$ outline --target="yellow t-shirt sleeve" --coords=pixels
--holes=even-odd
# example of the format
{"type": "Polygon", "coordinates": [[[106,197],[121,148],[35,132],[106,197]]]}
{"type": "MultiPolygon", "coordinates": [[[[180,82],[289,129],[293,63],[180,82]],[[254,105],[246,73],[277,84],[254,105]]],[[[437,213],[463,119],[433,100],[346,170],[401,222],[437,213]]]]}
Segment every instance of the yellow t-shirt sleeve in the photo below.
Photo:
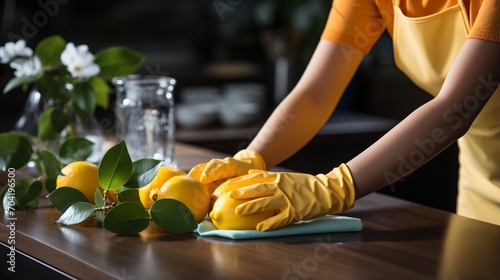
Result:
{"type": "Polygon", "coordinates": [[[468,38],[473,38],[486,40],[496,42],[500,42],[500,0],[484,0],[480,8],[476,19],[473,25],[470,30],[468,38]]]}
{"type": "Polygon", "coordinates": [[[367,54],[383,32],[386,27],[377,7],[373,0],[334,0],[330,12],[327,22],[322,34],[321,38],[330,41],[348,46],[367,54]]]}

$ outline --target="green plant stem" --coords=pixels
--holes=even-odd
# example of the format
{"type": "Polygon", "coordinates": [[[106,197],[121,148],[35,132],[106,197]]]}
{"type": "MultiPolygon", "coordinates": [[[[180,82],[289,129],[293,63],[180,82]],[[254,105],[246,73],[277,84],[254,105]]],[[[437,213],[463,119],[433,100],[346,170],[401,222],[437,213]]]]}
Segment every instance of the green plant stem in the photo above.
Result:
{"type": "Polygon", "coordinates": [[[66,129],[68,134],[68,137],[72,137],[77,135],[75,127],[73,123],[71,121],[70,124],[69,123],[66,129]]]}
{"type": "Polygon", "coordinates": [[[96,209],[103,211],[104,213],[105,214],[106,214],[115,206],[113,202],[112,204],[106,204],[103,206],[96,209]]]}
{"type": "Polygon", "coordinates": [[[67,101],[63,109],[64,112],[69,115],[70,119],[70,121],[66,129],[67,131],[68,137],[72,137],[77,135],[77,134],[74,121],[73,118],[73,114],[72,109],[73,103],[72,99],[69,99],[68,103],[67,101]]]}

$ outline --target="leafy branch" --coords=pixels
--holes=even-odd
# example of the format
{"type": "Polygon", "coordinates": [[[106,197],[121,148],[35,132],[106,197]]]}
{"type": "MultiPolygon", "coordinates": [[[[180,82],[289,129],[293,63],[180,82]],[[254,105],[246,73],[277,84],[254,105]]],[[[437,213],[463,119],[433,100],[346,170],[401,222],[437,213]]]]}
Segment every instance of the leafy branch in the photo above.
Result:
{"type": "Polygon", "coordinates": [[[110,148],[104,155],[98,167],[98,178],[103,191],[96,189],[93,205],[80,190],[69,187],[64,187],[55,188],[55,180],[61,173],[62,162],[70,162],[84,160],[90,155],[92,144],[88,140],[78,137],[68,139],[60,146],[59,153],[57,157],[47,151],[32,152],[29,140],[25,135],[16,133],[0,134],[0,169],[14,168],[18,169],[23,168],[35,156],[37,169],[41,176],[35,178],[27,177],[19,178],[16,182],[14,196],[6,195],[7,186],[3,188],[2,197],[4,209],[11,207],[19,209],[34,209],[38,206],[39,198],[44,187],[50,192],[47,196],[52,205],[63,214],[55,223],[68,226],[81,223],[95,214],[98,223],[111,232],[122,235],[136,234],[144,230],[152,221],[165,231],[176,233],[192,232],[197,226],[197,222],[187,206],[180,202],[172,199],[162,199],[154,202],[149,211],[143,207],[138,194],[140,188],[152,181],[161,166],[161,161],[147,158],[132,162],[126,144],[122,141],[110,148]],[[118,203],[110,202],[107,198],[107,191],[119,190],[118,203]],[[15,205],[9,204],[9,199],[15,199],[15,205]]]}
{"type": "Polygon", "coordinates": [[[78,190],[66,187],[57,188],[47,196],[51,202],[63,214],[56,222],[65,225],[74,225],[84,221],[95,214],[99,224],[110,231],[120,235],[136,234],[147,228],[151,220],[161,228],[167,231],[177,233],[191,232],[197,227],[197,223],[187,206],[178,201],[170,199],[157,200],[152,206],[149,211],[144,208],[139,198],[138,189],[146,185],[153,180],[161,165],[161,161],[150,159],[142,159],[132,162],[125,142],[121,141],[108,150],[101,160],[98,170],[98,179],[104,191],[103,195],[99,189],[95,194],[94,204],[90,203],[83,193],[78,190]],[[119,202],[115,204],[106,202],[106,192],[119,189],[119,202]]]}
{"type": "Polygon", "coordinates": [[[33,162],[35,166],[37,177],[27,176],[16,180],[15,192],[14,196],[5,196],[6,186],[0,195],[4,209],[8,209],[7,205],[19,209],[35,209],[38,205],[38,198],[41,194],[44,188],[49,192],[55,190],[57,176],[61,174],[62,158],[64,162],[71,161],[85,160],[92,152],[93,143],[82,137],[74,137],[66,139],[61,145],[57,156],[46,150],[34,150],[31,136],[22,133],[11,132],[0,134],[0,170],[5,171],[10,168],[17,170],[21,170],[25,168],[29,162],[33,162]],[[12,197],[15,203],[8,203],[8,197],[12,197]]]}

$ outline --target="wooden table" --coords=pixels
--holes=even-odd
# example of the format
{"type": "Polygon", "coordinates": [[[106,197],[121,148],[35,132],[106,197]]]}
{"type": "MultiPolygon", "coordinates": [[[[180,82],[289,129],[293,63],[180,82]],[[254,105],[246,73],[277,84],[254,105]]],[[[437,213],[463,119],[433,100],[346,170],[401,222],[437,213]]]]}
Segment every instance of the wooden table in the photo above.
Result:
{"type": "MultiPolygon", "coordinates": [[[[361,218],[364,224],[363,232],[319,234],[255,240],[237,241],[214,237],[201,237],[196,234],[170,234],[157,231],[154,227],[136,236],[118,236],[102,228],[97,228],[92,222],[70,227],[59,226],[52,224],[61,214],[46,201],[42,201],[43,206],[33,211],[15,211],[15,220],[9,220],[6,214],[2,215],[0,230],[2,273],[21,279],[63,279],[67,278],[94,279],[313,279],[498,279],[500,272],[500,227],[374,193],[358,201],[357,206],[343,215],[361,218]],[[5,245],[13,233],[15,237],[16,273],[8,272],[6,262],[10,249],[5,245]],[[15,233],[6,227],[11,222],[15,222],[15,233]]],[[[179,144],[177,150],[179,166],[185,170],[200,162],[222,155],[190,146],[179,144]]]]}

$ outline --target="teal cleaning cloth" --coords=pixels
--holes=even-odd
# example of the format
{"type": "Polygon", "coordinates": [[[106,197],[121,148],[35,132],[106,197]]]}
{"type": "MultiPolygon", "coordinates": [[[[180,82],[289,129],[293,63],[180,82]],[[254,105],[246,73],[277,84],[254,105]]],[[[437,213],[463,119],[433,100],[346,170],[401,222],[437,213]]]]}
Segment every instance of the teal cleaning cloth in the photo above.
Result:
{"type": "Polygon", "coordinates": [[[262,232],[255,230],[220,230],[216,228],[210,220],[205,220],[200,223],[195,231],[197,233],[201,236],[217,236],[236,240],[239,239],[250,239],[274,237],[297,235],[320,233],[343,232],[352,232],[361,231],[363,227],[361,220],[357,218],[331,215],[324,216],[308,220],[300,221],[282,228],[274,230],[262,232]]]}

